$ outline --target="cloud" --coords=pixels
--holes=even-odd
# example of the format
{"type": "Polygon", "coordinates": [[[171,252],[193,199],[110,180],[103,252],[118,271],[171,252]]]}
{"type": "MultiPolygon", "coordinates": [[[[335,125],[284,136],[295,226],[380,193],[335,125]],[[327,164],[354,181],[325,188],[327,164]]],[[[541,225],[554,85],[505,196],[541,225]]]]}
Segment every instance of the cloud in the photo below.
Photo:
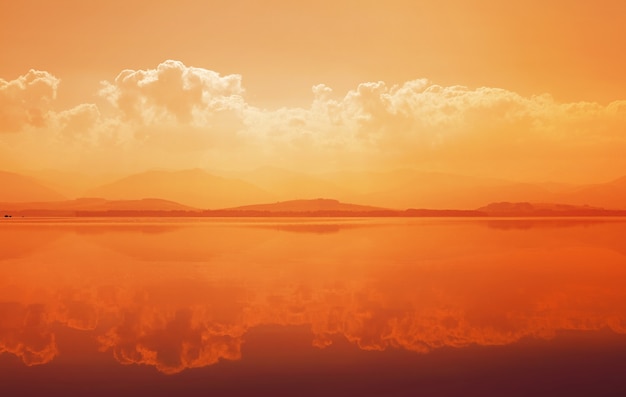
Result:
{"type": "MultiPolygon", "coordinates": [[[[101,93],[123,116],[125,120],[148,126],[165,122],[175,125],[209,128],[216,114],[230,110],[230,124],[238,124],[238,133],[249,139],[261,139],[262,143],[270,146],[287,142],[294,147],[309,145],[316,148],[365,149],[374,150],[393,146],[399,139],[431,149],[449,141],[464,137],[477,141],[529,140],[538,133],[547,133],[566,125],[590,120],[600,121],[617,117],[623,119],[624,107],[614,103],[606,107],[593,103],[558,104],[548,95],[525,97],[504,89],[484,87],[475,89],[459,86],[441,87],[423,78],[390,87],[383,81],[362,83],[339,99],[333,99],[333,89],[322,84],[313,87],[313,102],[309,108],[284,107],[276,110],[268,110],[253,106],[244,101],[240,75],[221,76],[212,70],[189,67],[177,61],[166,61],[153,69],[121,72],[113,82],[103,82],[101,93]],[[524,129],[524,133],[512,136],[508,129],[519,130],[524,129]]],[[[217,128],[212,133],[220,133],[224,128],[217,128]]]]}
{"type": "Polygon", "coordinates": [[[306,171],[343,168],[387,168],[408,167],[453,172],[473,173],[512,178],[545,178],[546,172],[552,172],[554,176],[606,173],[626,165],[626,159],[617,155],[626,145],[626,101],[617,101],[606,105],[590,102],[560,103],[547,94],[526,96],[501,88],[488,87],[440,86],[424,78],[393,85],[380,81],[361,83],[341,97],[325,84],[313,85],[311,106],[266,109],[247,102],[240,74],[222,75],[209,69],[187,66],[178,61],[168,60],[151,69],[121,71],[113,81],[103,81],[96,103],[86,103],[60,111],[51,110],[60,80],[46,72],[33,71],[13,81],[1,81],[0,116],[2,131],[24,131],[19,138],[2,138],[30,161],[29,154],[51,168],[59,161],[111,167],[111,154],[115,152],[116,164],[125,170],[132,164],[140,170],[153,167],[251,168],[262,165],[273,165],[306,171]],[[92,153],[87,159],[80,151],[86,148],[92,153]]]}
{"type": "MultiPolygon", "coordinates": [[[[581,161],[588,167],[593,168],[606,159],[606,150],[612,144],[626,149],[626,137],[623,133],[626,123],[626,112],[623,102],[615,102],[605,106],[595,103],[558,103],[548,95],[525,97],[505,89],[484,87],[473,89],[460,86],[443,87],[422,79],[391,86],[383,82],[363,83],[339,99],[333,99],[329,87],[314,86],[315,99],[309,109],[285,109],[258,114],[258,109],[249,113],[248,133],[263,133],[266,141],[275,143],[282,153],[292,151],[302,156],[313,152],[321,154],[317,159],[346,157],[346,163],[369,164],[371,168],[401,166],[485,173],[493,172],[493,164],[497,163],[504,171],[514,175],[525,168],[538,172],[546,171],[545,163],[562,167],[562,171],[567,171],[574,161],[581,161]],[[306,144],[305,154],[298,152],[306,144]]],[[[581,170],[570,168],[571,174],[581,170]]]]}
{"type": "Polygon", "coordinates": [[[156,69],[142,70],[124,70],[111,82],[104,82],[100,93],[123,114],[125,119],[143,124],[151,125],[166,121],[175,123],[201,125],[211,121],[205,118],[205,114],[241,108],[243,101],[241,96],[244,91],[241,85],[241,76],[237,75],[220,76],[217,72],[201,68],[189,67],[178,61],[168,60],[158,65],[156,69]]]}
{"type": "Polygon", "coordinates": [[[39,71],[31,69],[28,73],[14,80],[8,81],[0,79],[0,132],[13,132],[20,131],[29,126],[42,128],[46,126],[51,103],[56,98],[57,90],[60,80],[46,71],[39,71]]]}

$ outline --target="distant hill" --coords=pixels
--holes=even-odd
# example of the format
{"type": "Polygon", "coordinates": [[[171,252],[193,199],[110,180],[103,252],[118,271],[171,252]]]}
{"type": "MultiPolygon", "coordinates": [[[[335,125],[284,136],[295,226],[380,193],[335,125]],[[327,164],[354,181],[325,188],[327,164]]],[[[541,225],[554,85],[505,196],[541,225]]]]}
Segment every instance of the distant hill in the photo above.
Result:
{"type": "Polygon", "coordinates": [[[274,196],[262,189],[249,183],[240,180],[218,177],[199,169],[178,171],[150,171],[129,176],[111,183],[87,191],[88,196],[100,197],[117,200],[126,199],[139,199],[147,197],[156,197],[181,203],[202,209],[230,207],[258,202],[274,200],[274,196]]]}
{"type": "Polygon", "coordinates": [[[24,174],[33,177],[45,186],[58,192],[70,199],[84,197],[86,197],[85,192],[88,190],[106,183],[120,177],[119,175],[110,175],[91,172],[87,173],[85,170],[63,171],[52,169],[44,169],[42,170],[36,170],[24,171],[24,174]]]}
{"type": "MultiPolygon", "coordinates": [[[[560,203],[564,205],[593,207],[597,209],[626,209],[626,176],[609,182],[577,186],[550,182],[522,183],[499,179],[435,172],[423,172],[412,169],[402,169],[376,172],[358,171],[311,174],[271,167],[262,167],[251,171],[217,175],[198,169],[175,171],[150,171],[132,175],[91,189],[81,195],[91,197],[101,197],[108,200],[138,200],[146,198],[157,198],[204,210],[229,209],[255,204],[247,211],[274,211],[277,204],[284,206],[300,203],[311,204],[310,197],[333,197],[335,203],[362,203],[367,205],[360,209],[319,209],[314,211],[379,211],[385,209],[403,210],[407,209],[438,210],[472,211],[486,203],[560,203]],[[256,203],[274,203],[261,205],[270,207],[260,207],[256,203]]],[[[65,199],[56,187],[72,197],[79,193],[81,188],[98,182],[102,178],[78,173],[48,170],[32,173],[36,178],[9,172],[0,172],[0,202],[44,202],[61,201],[65,199]]],[[[298,209],[281,211],[303,211],[298,209]]],[[[545,212],[549,208],[540,208],[545,212]]]]}
{"type": "Polygon", "coordinates": [[[0,214],[3,218],[20,217],[158,217],[595,217],[626,216],[626,210],[613,210],[596,207],[549,203],[503,202],[492,203],[474,210],[452,209],[414,209],[396,210],[370,206],[346,203],[331,199],[292,200],[281,202],[250,205],[214,210],[200,209],[161,199],[119,200],[109,200],[98,198],[82,198],[82,199],[48,202],[18,202],[0,203],[0,214]]]}
{"type": "Polygon", "coordinates": [[[503,216],[508,217],[512,216],[527,217],[564,216],[626,216],[626,210],[614,210],[597,207],[550,203],[507,202],[500,202],[496,203],[491,203],[486,206],[478,208],[477,211],[483,212],[489,216],[503,216]]]}
{"type": "Polygon", "coordinates": [[[125,211],[128,215],[134,215],[129,212],[134,212],[139,216],[143,212],[163,212],[165,216],[167,212],[175,211],[182,212],[197,212],[198,209],[167,200],[157,199],[125,200],[107,200],[99,198],[81,198],[81,199],[52,202],[22,202],[0,203],[0,212],[6,214],[36,216],[74,216],[83,214],[89,212],[96,216],[100,213],[125,211]]]}
{"type": "Polygon", "coordinates": [[[317,198],[319,199],[295,200],[264,204],[251,205],[212,211],[204,211],[203,216],[250,217],[276,216],[281,217],[289,216],[306,217],[467,217],[488,216],[483,212],[472,210],[440,209],[415,209],[411,208],[401,210],[379,207],[346,203],[333,199],[317,198]]]}
{"type": "Polygon", "coordinates": [[[610,209],[626,209],[626,176],[604,183],[575,186],[557,183],[524,183],[492,178],[474,177],[455,174],[432,172],[420,172],[409,168],[384,172],[348,172],[323,175],[329,180],[355,193],[348,200],[392,208],[421,208],[442,209],[451,208],[464,209],[475,208],[490,202],[507,202],[560,203],[580,206],[585,205],[610,209]]]}
{"type": "Polygon", "coordinates": [[[626,209],[626,175],[615,180],[605,183],[593,184],[572,188],[555,196],[555,201],[577,205],[583,205],[598,206],[613,209],[626,209]]]}
{"type": "Polygon", "coordinates": [[[19,174],[10,172],[0,171],[0,202],[17,202],[40,201],[59,201],[64,200],[67,198],[33,178],[19,174]]]}
{"type": "Polygon", "coordinates": [[[353,196],[351,190],[331,181],[321,177],[299,172],[272,167],[261,167],[251,171],[239,174],[239,178],[272,193],[276,197],[275,199],[280,201],[287,200],[303,199],[313,197],[333,197],[342,200],[347,200],[353,196]]]}
{"type": "Polygon", "coordinates": [[[231,208],[227,208],[228,211],[253,211],[276,212],[311,212],[326,211],[351,212],[385,211],[385,208],[345,203],[332,199],[317,198],[319,199],[308,199],[292,200],[274,203],[250,205],[231,208]]]}
{"type": "Polygon", "coordinates": [[[496,201],[550,201],[554,193],[539,184],[520,183],[492,178],[474,177],[455,174],[432,172],[421,172],[410,169],[401,169],[385,172],[349,172],[326,174],[325,176],[334,182],[351,190],[356,193],[350,200],[381,206],[400,209],[405,208],[420,208],[443,209],[453,208],[462,209],[475,208],[486,203],[496,201]]]}

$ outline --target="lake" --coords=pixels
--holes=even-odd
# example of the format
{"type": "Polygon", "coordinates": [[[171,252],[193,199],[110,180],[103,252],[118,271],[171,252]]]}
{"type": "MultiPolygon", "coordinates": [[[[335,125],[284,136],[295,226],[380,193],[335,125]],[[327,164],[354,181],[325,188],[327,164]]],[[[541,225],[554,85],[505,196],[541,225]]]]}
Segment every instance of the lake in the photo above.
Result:
{"type": "Polygon", "coordinates": [[[577,219],[378,218],[374,219],[21,219],[13,218],[0,221],[0,387],[3,395],[118,396],[122,395],[317,396],[626,396],[626,219],[577,219]]]}

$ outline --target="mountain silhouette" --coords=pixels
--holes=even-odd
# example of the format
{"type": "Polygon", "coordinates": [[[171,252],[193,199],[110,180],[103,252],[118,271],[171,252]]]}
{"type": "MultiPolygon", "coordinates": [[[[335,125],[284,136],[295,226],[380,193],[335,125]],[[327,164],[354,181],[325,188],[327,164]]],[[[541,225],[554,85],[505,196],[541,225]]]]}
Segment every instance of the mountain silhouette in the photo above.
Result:
{"type": "MultiPolygon", "coordinates": [[[[374,172],[358,171],[312,174],[271,167],[261,167],[248,172],[214,174],[200,169],[173,171],[149,171],[124,177],[113,182],[88,189],[82,196],[103,198],[111,200],[135,200],[153,197],[176,202],[200,209],[224,209],[259,203],[283,202],[314,197],[331,197],[343,203],[361,203],[376,207],[402,210],[410,208],[439,210],[446,209],[473,210],[488,203],[501,202],[558,203],[571,205],[599,207],[609,209],[626,209],[626,176],[609,182],[583,185],[571,185],[552,182],[522,183],[500,179],[434,172],[424,172],[408,169],[374,172]]],[[[65,199],[53,187],[61,185],[64,179],[74,186],[62,192],[72,191],[75,198],[80,186],[86,186],[89,182],[84,174],[56,173],[48,171],[36,175],[49,175],[53,180],[49,181],[8,172],[0,172],[0,178],[3,188],[0,192],[0,202],[57,201],[65,199]]]]}
{"type": "Polygon", "coordinates": [[[10,172],[0,171],[0,202],[17,202],[40,201],[59,201],[67,199],[63,195],[48,187],[33,178],[19,174],[10,172]]]}
{"type": "Polygon", "coordinates": [[[565,192],[561,193],[556,196],[554,201],[576,205],[583,205],[598,206],[613,209],[626,209],[626,175],[615,180],[605,183],[593,184],[572,188],[565,192]]]}
{"type": "Polygon", "coordinates": [[[385,211],[385,208],[345,203],[332,199],[319,198],[317,199],[302,199],[271,203],[242,206],[233,208],[227,208],[228,211],[252,211],[275,212],[358,212],[381,211],[385,211]]]}
{"type": "Polygon", "coordinates": [[[394,208],[468,209],[477,207],[493,201],[550,201],[553,193],[549,190],[537,184],[519,183],[501,179],[476,177],[454,174],[434,172],[422,172],[410,169],[399,169],[385,172],[348,172],[328,174],[326,176],[338,184],[352,190],[355,194],[349,201],[366,203],[373,205],[394,208]]]}
{"type": "Polygon", "coordinates": [[[477,211],[484,212],[487,216],[514,217],[528,217],[573,216],[577,217],[596,216],[626,216],[626,210],[615,210],[589,206],[582,206],[558,203],[540,203],[518,202],[499,202],[495,203],[491,203],[486,206],[478,208],[477,211]]]}
{"type": "Polygon", "coordinates": [[[121,177],[120,175],[109,174],[97,172],[91,172],[84,170],[63,171],[54,169],[37,170],[25,171],[24,174],[34,178],[45,186],[54,190],[69,198],[75,198],[86,197],[85,192],[97,186],[104,184],[121,177]]]}
{"type": "Polygon", "coordinates": [[[128,215],[142,215],[142,212],[162,212],[166,216],[168,212],[175,211],[183,212],[198,211],[198,209],[180,204],[175,202],[161,199],[119,200],[108,200],[100,198],[80,198],[82,199],[48,202],[20,202],[0,203],[0,211],[11,212],[24,215],[35,216],[74,216],[86,211],[91,212],[97,213],[122,211],[129,212],[133,212],[137,214],[128,213],[128,215]]]}
{"type": "Polygon", "coordinates": [[[354,196],[351,190],[331,181],[315,175],[272,167],[260,167],[249,172],[238,174],[239,178],[255,185],[273,194],[276,200],[282,201],[286,200],[303,199],[311,197],[331,197],[347,201],[354,196]]]}
{"type": "Polygon", "coordinates": [[[269,201],[274,199],[273,195],[262,189],[247,182],[215,176],[199,169],[177,171],[150,171],[129,176],[116,181],[87,191],[87,196],[100,197],[113,200],[134,199],[141,199],[147,197],[155,197],[180,203],[202,209],[230,207],[265,201],[269,201]]]}

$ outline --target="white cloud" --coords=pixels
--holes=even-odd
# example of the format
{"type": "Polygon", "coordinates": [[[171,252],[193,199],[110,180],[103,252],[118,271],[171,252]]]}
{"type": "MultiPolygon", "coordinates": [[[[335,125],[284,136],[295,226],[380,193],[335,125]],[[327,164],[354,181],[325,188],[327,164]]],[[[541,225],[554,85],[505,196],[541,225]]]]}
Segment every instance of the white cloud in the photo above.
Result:
{"type": "MultiPolygon", "coordinates": [[[[103,82],[100,95],[113,106],[105,113],[95,104],[88,103],[57,112],[51,109],[60,80],[44,71],[32,71],[12,81],[0,80],[0,126],[2,131],[23,131],[10,140],[22,150],[37,154],[57,151],[66,157],[86,146],[94,153],[89,160],[75,154],[76,161],[106,161],[112,149],[139,168],[159,166],[153,162],[166,161],[172,167],[202,166],[231,167],[228,161],[250,167],[267,164],[297,168],[357,166],[365,168],[407,166],[419,168],[436,167],[468,172],[493,169],[495,164],[503,171],[523,168],[531,159],[540,170],[542,161],[562,161],[565,167],[574,160],[591,165],[619,148],[626,148],[626,101],[617,101],[606,106],[591,102],[559,103],[547,94],[528,97],[504,89],[487,87],[439,86],[423,78],[391,86],[382,81],[362,83],[341,97],[325,84],[313,85],[311,106],[305,107],[286,107],[268,111],[245,102],[241,75],[221,75],[208,69],[187,66],[178,61],[165,61],[152,70],[123,70],[112,82],[103,82]]],[[[617,165],[626,165],[626,160],[614,159],[617,165]]]]}
{"type": "Polygon", "coordinates": [[[241,76],[237,75],[221,76],[212,70],[185,66],[182,62],[169,60],[158,65],[156,69],[142,70],[124,70],[112,82],[103,82],[103,87],[100,93],[112,103],[123,115],[126,120],[147,125],[165,122],[188,125],[200,125],[211,121],[205,116],[209,113],[239,109],[243,104],[242,95],[244,91],[241,85],[241,76]]]}
{"type": "Polygon", "coordinates": [[[0,132],[13,132],[20,131],[28,127],[45,127],[49,116],[51,102],[56,98],[57,88],[59,84],[60,80],[46,71],[30,70],[28,73],[13,80],[7,81],[0,78],[0,132]]]}

